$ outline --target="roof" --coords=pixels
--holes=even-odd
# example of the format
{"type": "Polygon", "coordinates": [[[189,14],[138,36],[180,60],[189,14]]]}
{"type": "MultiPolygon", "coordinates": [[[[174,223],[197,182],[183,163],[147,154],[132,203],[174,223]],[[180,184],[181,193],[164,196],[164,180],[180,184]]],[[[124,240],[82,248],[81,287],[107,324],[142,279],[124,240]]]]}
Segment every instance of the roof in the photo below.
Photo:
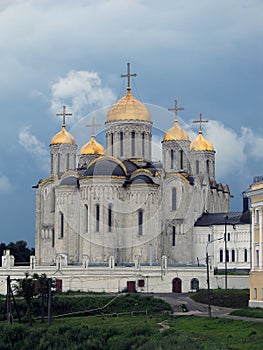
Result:
{"type": "Polygon", "coordinates": [[[202,226],[219,225],[223,225],[226,223],[231,225],[242,224],[250,224],[251,222],[251,215],[249,210],[248,210],[243,213],[244,212],[240,212],[218,213],[205,213],[196,221],[195,226],[202,226]],[[228,217],[226,220],[226,216],[228,217]]]}

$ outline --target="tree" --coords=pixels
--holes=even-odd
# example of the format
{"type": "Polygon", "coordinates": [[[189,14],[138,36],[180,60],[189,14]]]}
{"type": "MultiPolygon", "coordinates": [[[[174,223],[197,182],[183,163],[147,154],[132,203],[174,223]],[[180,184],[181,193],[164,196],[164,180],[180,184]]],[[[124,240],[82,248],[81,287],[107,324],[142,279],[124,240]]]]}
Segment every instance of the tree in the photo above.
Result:
{"type": "Polygon", "coordinates": [[[26,302],[27,308],[26,315],[26,319],[27,319],[30,326],[32,326],[32,301],[33,297],[37,295],[37,290],[35,281],[32,277],[31,278],[29,273],[28,272],[25,274],[25,278],[19,281],[18,292],[19,295],[23,297],[26,302]]]}
{"type": "Polygon", "coordinates": [[[41,300],[41,322],[44,323],[46,304],[47,302],[48,304],[48,299],[49,293],[51,288],[55,287],[56,281],[55,283],[55,279],[49,278],[47,277],[45,273],[40,275],[36,274],[33,275],[33,279],[37,282],[36,285],[37,292],[40,294],[41,300]]]}

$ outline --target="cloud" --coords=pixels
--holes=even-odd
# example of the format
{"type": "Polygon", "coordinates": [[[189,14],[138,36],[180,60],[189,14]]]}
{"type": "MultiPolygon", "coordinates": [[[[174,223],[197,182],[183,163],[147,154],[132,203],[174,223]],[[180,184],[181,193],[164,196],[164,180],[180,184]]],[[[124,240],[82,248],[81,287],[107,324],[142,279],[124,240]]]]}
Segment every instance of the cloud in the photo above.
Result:
{"type": "Polygon", "coordinates": [[[79,119],[90,112],[91,110],[103,107],[113,103],[116,99],[115,95],[111,89],[102,86],[101,80],[97,72],[81,71],[77,71],[71,70],[65,78],[60,77],[57,82],[53,84],[51,91],[52,95],[51,108],[54,114],[58,113],[61,109],[63,105],[67,105],[75,118],[79,119]]]}
{"type": "Polygon", "coordinates": [[[0,193],[9,193],[11,190],[11,184],[9,178],[4,175],[0,175],[0,193]]]}
{"type": "Polygon", "coordinates": [[[38,140],[36,136],[32,135],[30,131],[30,128],[27,126],[22,129],[19,133],[19,144],[25,148],[25,150],[41,159],[45,158],[48,156],[48,152],[44,143],[38,140]]]}

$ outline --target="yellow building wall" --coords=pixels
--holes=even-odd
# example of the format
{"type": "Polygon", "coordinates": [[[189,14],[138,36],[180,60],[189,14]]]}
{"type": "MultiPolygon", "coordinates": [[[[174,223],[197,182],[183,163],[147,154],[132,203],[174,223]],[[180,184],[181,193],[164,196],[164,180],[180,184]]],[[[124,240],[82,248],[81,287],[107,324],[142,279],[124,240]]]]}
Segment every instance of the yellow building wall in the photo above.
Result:
{"type": "Polygon", "coordinates": [[[252,271],[250,274],[250,300],[254,300],[261,301],[263,300],[262,290],[263,292],[263,271],[252,271]],[[255,287],[257,290],[257,295],[255,299],[255,296],[255,287]]]}

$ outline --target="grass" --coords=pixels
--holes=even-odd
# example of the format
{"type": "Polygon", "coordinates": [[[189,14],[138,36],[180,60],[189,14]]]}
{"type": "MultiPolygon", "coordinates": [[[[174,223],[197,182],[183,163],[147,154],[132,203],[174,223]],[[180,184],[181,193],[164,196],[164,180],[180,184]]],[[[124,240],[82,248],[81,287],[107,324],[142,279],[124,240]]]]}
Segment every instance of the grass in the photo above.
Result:
{"type": "Polygon", "coordinates": [[[238,316],[246,317],[259,318],[263,318],[263,309],[261,308],[246,308],[244,309],[236,310],[230,313],[231,315],[238,316]]]}

